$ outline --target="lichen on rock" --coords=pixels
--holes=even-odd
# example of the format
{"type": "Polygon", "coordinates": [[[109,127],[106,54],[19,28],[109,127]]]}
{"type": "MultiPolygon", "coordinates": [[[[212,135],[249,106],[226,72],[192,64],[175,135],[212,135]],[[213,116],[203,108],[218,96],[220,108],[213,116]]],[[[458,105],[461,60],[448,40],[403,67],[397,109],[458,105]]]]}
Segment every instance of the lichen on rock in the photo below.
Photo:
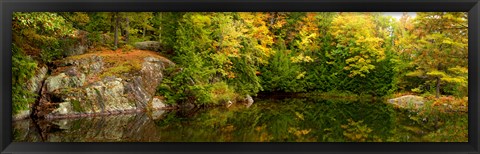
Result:
{"type": "Polygon", "coordinates": [[[103,62],[103,57],[94,55],[88,56],[79,55],[79,56],[68,58],[65,61],[57,62],[58,65],[54,71],[54,75],[46,78],[42,93],[43,96],[38,109],[38,116],[51,117],[62,117],[70,115],[109,114],[114,114],[135,111],[143,111],[149,108],[153,110],[167,107],[159,98],[154,97],[157,86],[161,83],[163,76],[162,71],[167,67],[172,65],[172,62],[168,60],[151,56],[142,57],[141,69],[133,70],[126,75],[119,75],[111,74],[102,76],[102,73],[116,67],[115,63],[107,65],[103,62]]]}

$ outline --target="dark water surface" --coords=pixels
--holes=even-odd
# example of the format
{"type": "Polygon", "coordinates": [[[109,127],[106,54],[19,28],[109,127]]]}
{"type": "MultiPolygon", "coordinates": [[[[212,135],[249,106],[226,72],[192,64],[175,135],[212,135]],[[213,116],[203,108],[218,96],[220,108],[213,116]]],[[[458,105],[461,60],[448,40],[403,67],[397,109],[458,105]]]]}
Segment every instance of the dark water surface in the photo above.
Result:
{"type": "Polygon", "coordinates": [[[417,119],[422,117],[415,117],[415,113],[397,110],[380,100],[359,102],[358,101],[320,100],[301,98],[256,98],[255,103],[248,108],[242,105],[235,105],[229,108],[221,107],[214,108],[170,111],[158,111],[150,113],[69,119],[34,121],[30,119],[14,122],[13,134],[15,142],[286,142],[347,142],[351,141],[396,142],[421,142],[428,141],[421,137],[434,130],[426,128],[419,123],[417,119]]]}

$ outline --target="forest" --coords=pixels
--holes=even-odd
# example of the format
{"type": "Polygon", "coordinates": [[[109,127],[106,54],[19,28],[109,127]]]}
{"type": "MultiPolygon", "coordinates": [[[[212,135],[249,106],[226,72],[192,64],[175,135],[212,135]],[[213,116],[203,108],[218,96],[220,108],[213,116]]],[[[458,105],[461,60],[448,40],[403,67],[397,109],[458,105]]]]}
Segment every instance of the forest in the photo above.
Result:
{"type": "MultiPolygon", "coordinates": [[[[342,99],[389,99],[406,95],[422,96],[432,108],[447,106],[444,112],[468,107],[468,24],[466,12],[419,12],[413,17],[406,13],[398,19],[378,12],[171,12],[15,12],[12,21],[13,36],[12,63],[12,98],[14,114],[33,106],[40,94],[26,90],[30,79],[34,77],[39,68],[45,66],[49,68],[48,72],[53,74],[52,67],[62,60],[80,55],[66,51],[82,45],[83,54],[92,54],[105,52],[136,53],[138,42],[154,42],[159,44],[155,53],[172,61],[176,65],[165,68],[160,84],[155,87],[154,96],[159,96],[167,106],[190,104],[203,108],[221,105],[228,101],[239,102],[249,96],[280,95],[342,99]]],[[[118,75],[140,68],[133,64],[109,70],[110,74],[118,75]]]]}

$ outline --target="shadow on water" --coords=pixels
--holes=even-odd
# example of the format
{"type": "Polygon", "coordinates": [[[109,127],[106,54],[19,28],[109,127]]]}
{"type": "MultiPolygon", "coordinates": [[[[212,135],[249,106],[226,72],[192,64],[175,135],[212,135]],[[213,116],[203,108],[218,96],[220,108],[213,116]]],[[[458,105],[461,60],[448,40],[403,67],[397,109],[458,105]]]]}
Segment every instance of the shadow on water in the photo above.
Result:
{"type": "Polygon", "coordinates": [[[412,121],[412,113],[395,110],[393,107],[381,101],[367,101],[363,102],[355,101],[321,100],[302,98],[273,98],[264,97],[256,99],[255,103],[249,108],[239,105],[234,105],[228,108],[223,107],[202,109],[167,111],[157,111],[150,113],[96,117],[91,117],[76,119],[63,119],[38,121],[38,129],[31,120],[15,121],[14,126],[14,141],[21,142],[154,142],[392,142],[423,141],[422,136],[434,130],[420,126],[417,122],[412,121]]]}

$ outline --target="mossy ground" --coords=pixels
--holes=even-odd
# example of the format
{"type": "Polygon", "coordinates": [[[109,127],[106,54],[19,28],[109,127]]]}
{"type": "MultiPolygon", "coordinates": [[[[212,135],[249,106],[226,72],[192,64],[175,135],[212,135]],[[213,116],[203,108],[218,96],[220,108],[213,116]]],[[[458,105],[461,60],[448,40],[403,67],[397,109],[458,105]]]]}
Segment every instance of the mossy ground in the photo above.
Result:
{"type": "Polygon", "coordinates": [[[102,57],[105,63],[104,70],[98,77],[101,78],[109,76],[115,76],[120,77],[127,73],[137,72],[141,70],[142,64],[144,62],[144,58],[149,57],[154,57],[166,62],[166,61],[170,61],[164,57],[157,52],[145,50],[131,49],[126,49],[120,48],[116,50],[113,50],[105,48],[96,48],[85,54],[68,57],[67,59],[80,59],[87,58],[94,55],[102,57]]]}

